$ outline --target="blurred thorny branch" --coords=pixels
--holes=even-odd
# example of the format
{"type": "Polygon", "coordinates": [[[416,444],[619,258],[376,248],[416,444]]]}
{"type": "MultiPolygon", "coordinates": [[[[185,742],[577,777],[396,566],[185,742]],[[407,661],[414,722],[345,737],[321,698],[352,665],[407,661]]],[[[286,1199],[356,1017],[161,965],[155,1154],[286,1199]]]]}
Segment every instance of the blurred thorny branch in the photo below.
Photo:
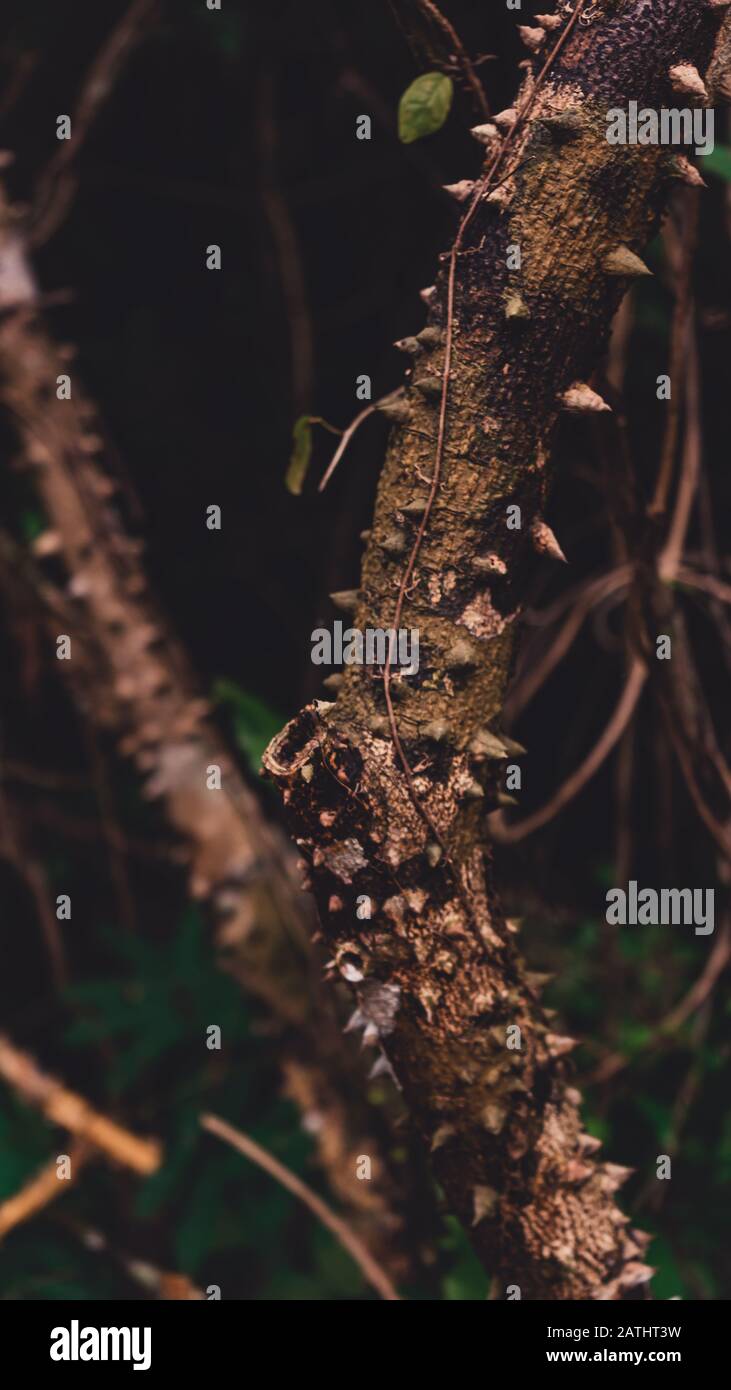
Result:
{"type": "MultiPolygon", "coordinates": [[[[28,253],[54,234],[67,214],[77,186],[79,149],[136,43],[148,32],[157,8],[150,0],[134,0],[90,66],[72,117],[72,134],[43,169],[30,213],[20,215],[4,193],[0,210],[0,401],[11,422],[20,452],[13,465],[33,477],[46,522],[27,556],[7,532],[0,542],[0,579],[10,610],[21,599],[52,645],[62,631],[73,645],[68,678],[90,755],[88,782],[94,787],[122,921],[131,929],[133,908],[124,864],[133,851],[117,821],[108,778],[109,739],[132,761],[147,798],[158,800],[175,842],[168,857],[187,867],[191,895],[209,906],[223,967],[264,1003],[276,1025],[284,1091],[299,1106],[336,1199],[343,1208],[342,1228],[362,1229],[373,1254],[401,1280],[420,1264],[414,1242],[407,1239],[413,1193],[403,1189],[403,1160],[393,1164],[390,1107],[369,1105],[364,1067],[350,1039],[343,1039],[336,1001],[324,995],[317,955],[312,953],[312,910],[297,881],[293,855],[279,830],[268,822],[210,717],[184,655],[150,590],[142,565],[140,541],[128,534],[117,499],[118,480],[107,464],[112,452],[97,412],[74,371],[72,390],[60,401],[55,387],[74,352],[68,345],[56,346],[41,318],[42,301],[28,253]],[[365,1149],[378,1176],[373,1186],[356,1181],[354,1159],[365,1149]],[[213,765],[223,774],[222,795],[212,798],[206,792],[207,770],[213,765]]],[[[33,896],[57,986],[69,978],[55,913],[41,867],[20,844],[9,784],[19,773],[6,765],[0,824],[0,854],[23,876],[33,896]]],[[[9,1228],[44,1205],[53,1190],[48,1169],[31,1182],[4,1216],[9,1228]]],[[[43,1088],[19,1084],[32,1075],[31,1062],[12,1067],[13,1047],[6,1043],[4,1076],[24,1097],[43,1088]]],[[[98,1120],[91,1125],[97,1145],[103,1128],[114,1135],[114,1122],[98,1120]]],[[[69,1124],[58,1105],[50,1111],[55,1123],[69,1124]]],[[[50,773],[46,779],[62,788],[65,778],[50,773]]],[[[69,1101],[70,1108],[85,1116],[84,1103],[69,1101]]],[[[31,769],[30,780],[45,778],[42,770],[31,769]]],[[[78,1133],[88,1139],[86,1119],[78,1133]]]]}

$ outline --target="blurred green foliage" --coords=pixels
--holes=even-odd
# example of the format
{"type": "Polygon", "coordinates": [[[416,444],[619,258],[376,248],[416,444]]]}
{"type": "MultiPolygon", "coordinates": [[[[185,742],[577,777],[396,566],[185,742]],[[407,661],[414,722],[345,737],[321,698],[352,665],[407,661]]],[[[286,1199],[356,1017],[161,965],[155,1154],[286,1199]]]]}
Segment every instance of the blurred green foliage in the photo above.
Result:
{"type": "Polygon", "coordinates": [[[260,771],[262,756],[269,742],[282,729],[284,718],[270,709],[267,704],[254,695],[243,690],[231,679],[219,679],[213,684],[213,699],[228,715],[231,721],[234,738],[238,748],[245,758],[251,772],[257,775],[260,771]]]}

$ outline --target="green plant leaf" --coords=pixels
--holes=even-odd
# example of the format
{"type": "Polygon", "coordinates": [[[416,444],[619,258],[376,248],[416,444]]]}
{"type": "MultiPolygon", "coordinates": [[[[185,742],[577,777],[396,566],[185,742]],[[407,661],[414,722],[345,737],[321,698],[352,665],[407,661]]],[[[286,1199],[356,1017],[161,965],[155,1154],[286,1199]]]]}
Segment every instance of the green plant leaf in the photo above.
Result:
{"type": "Polygon", "coordinates": [[[216,702],[228,707],[232,718],[237,745],[245,756],[252,771],[258,773],[263,753],[271,740],[283,726],[285,720],[256,697],[244,691],[233,680],[219,679],[214,684],[212,693],[216,702]]]}
{"type": "Polygon", "coordinates": [[[295,422],[292,432],[292,449],[288,468],[285,478],[285,484],[289,492],[296,496],[301,494],[305,479],[308,471],[312,453],[312,426],[311,417],[307,415],[301,415],[295,422]]]}
{"type": "Polygon", "coordinates": [[[727,182],[731,182],[731,147],[724,145],[717,145],[715,149],[702,159],[702,171],[707,171],[727,182]]]}
{"type": "Polygon", "coordinates": [[[43,532],[46,527],[46,523],[43,517],[39,511],[34,509],[29,509],[24,511],[21,517],[21,529],[24,540],[29,543],[34,541],[43,532]]]}
{"type": "Polygon", "coordinates": [[[446,1216],[444,1224],[444,1233],[439,1242],[448,1264],[442,1280],[443,1298],[447,1301],[484,1301],[487,1295],[488,1279],[464,1233],[454,1217],[446,1216]]]}
{"type": "Polygon", "coordinates": [[[408,87],[401,97],[398,114],[398,131],[400,140],[407,144],[438,131],[443,125],[450,111],[453,94],[453,80],[438,72],[430,72],[420,76],[408,87]]]}

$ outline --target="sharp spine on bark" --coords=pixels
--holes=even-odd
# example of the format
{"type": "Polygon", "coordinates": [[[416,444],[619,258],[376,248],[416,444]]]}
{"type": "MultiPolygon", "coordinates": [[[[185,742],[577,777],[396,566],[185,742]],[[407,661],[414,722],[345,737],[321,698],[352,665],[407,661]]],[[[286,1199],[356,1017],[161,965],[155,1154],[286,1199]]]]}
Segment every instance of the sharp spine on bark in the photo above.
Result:
{"type": "Polygon", "coordinates": [[[456,1132],[453,1125],[447,1124],[443,1124],[437,1128],[432,1137],[430,1145],[431,1152],[434,1152],[450,1139],[456,1132]]]}
{"type": "Polygon", "coordinates": [[[455,183],[443,185],[443,190],[459,203],[465,202],[472,194],[475,188],[475,181],[464,179],[455,183]]]}
{"type": "Polygon", "coordinates": [[[476,666],[477,660],[474,649],[466,639],[458,638],[449,649],[446,655],[446,663],[449,668],[456,669],[476,666]]]}
{"type": "Polygon", "coordinates": [[[499,185],[496,188],[486,195],[485,200],[488,204],[492,204],[501,208],[506,208],[512,203],[514,195],[514,190],[507,182],[499,185]]]}
{"type": "Polygon", "coordinates": [[[470,563],[470,567],[477,572],[483,574],[502,574],[506,572],[506,567],[504,562],[499,559],[499,557],[493,554],[487,555],[476,555],[471,558],[470,563]]]}
{"type": "Polygon", "coordinates": [[[538,51],[542,46],[546,38],[546,31],[541,27],[524,26],[518,26],[519,33],[525,45],[534,52],[538,51]]]}
{"type": "Polygon", "coordinates": [[[329,690],[338,691],[342,685],[344,678],[342,674],[338,673],[333,673],[325,678],[322,683],[325,688],[329,690]]]}
{"type": "Polygon", "coordinates": [[[555,14],[538,14],[534,16],[536,23],[547,30],[553,30],[559,28],[563,22],[562,16],[555,14]]]}
{"type": "Polygon", "coordinates": [[[553,559],[565,563],[569,563],[553,531],[542,519],[538,518],[533,523],[530,534],[533,546],[537,553],[546,555],[553,559]]]}
{"type": "Polygon", "coordinates": [[[545,1042],[552,1057],[560,1057],[565,1055],[572,1051],[578,1044],[577,1040],[564,1036],[551,1033],[547,1033],[545,1037],[545,1042]]]}
{"type": "Polygon", "coordinates": [[[396,399],[398,400],[384,401],[376,406],[377,411],[382,414],[389,420],[395,423],[405,423],[410,417],[411,412],[407,402],[403,399],[396,399]]]}
{"type": "Polygon", "coordinates": [[[555,978],[555,974],[542,972],[526,972],[525,978],[530,988],[539,993],[555,978]]]}
{"type": "Polygon", "coordinates": [[[603,267],[606,273],[612,276],[623,277],[630,277],[651,276],[652,272],[641,259],[631,249],[624,245],[619,245],[607,254],[603,261],[603,267]]]}
{"type": "Polygon", "coordinates": [[[348,613],[353,613],[357,610],[360,600],[360,592],[355,589],[350,590],[337,591],[329,595],[331,601],[338,610],[348,613]]]}
{"type": "Polygon", "coordinates": [[[537,118],[537,123],[546,127],[549,133],[557,138],[571,139],[576,137],[582,132],[584,125],[583,119],[579,108],[567,108],[559,112],[548,115],[542,115],[537,118]]]}
{"type": "Polygon", "coordinates": [[[585,1164],[580,1160],[576,1158],[569,1160],[566,1169],[566,1179],[572,1186],[586,1181],[595,1174],[597,1170],[595,1165],[591,1164],[585,1164]]]}
{"type": "Polygon", "coordinates": [[[405,537],[402,531],[394,531],[387,534],[380,543],[382,549],[387,553],[394,556],[398,556],[402,554],[405,548],[405,537]]]}
{"type": "Polygon", "coordinates": [[[669,71],[669,78],[674,91],[683,95],[694,96],[702,100],[708,100],[708,91],[696,67],[691,64],[679,64],[671,67],[669,71]]]}
{"type": "Polygon", "coordinates": [[[600,412],[607,412],[612,409],[601,396],[586,384],[576,382],[562,395],[561,400],[564,408],[571,413],[582,414],[600,412]]]}
{"type": "Polygon", "coordinates": [[[635,1170],[633,1168],[608,1162],[604,1164],[602,1169],[604,1176],[610,1180],[613,1190],[617,1189],[627,1181],[633,1174],[635,1170]]]}
{"type": "Polygon", "coordinates": [[[434,297],[436,290],[436,286],[429,286],[419,290],[420,297],[425,304],[429,305],[434,297]]]}
{"type": "Polygon", "coordinates": [[[425,737],[437,742],[443,741],[449,732],[450,726],[445,720],[438,718],[427,723],[421,730],[421,734],[425,737]]]}
{"type": "Polygon", "coordinates": [[[495,734],[487,728],[482,728],[476,733],[469,746],[470,751],[476,758],[486,758],[490,760],[501,761],[507,759],[510,755],[508,746],[504,738],[495,734]]]}
{"type": "Polygon", "coordinates": [[[472,1227],[478,1225],[483,1220],[491,1215],[498,1201],[498,1194],[489,1186],[478,1185],[473,1188],[473,1212],[472,1227]]]}
{"type": "Polygon", "coordinates": [[[418,517],[423,515],[426,510],[427,502],[424,500],[415,499],[397,508],[402,515],[410,517],[418,517]]]}
{"type": "Polygon", "coordinates": [[[381,1052],[368,1073],[368,1081],[373,1080],[384,1074],[393,1075],[391,1066],[385,1054],[381,1052]]]}
{"type": "Polygon", "coordinates": [[[418,344],[427,349],[439,346],[442,341],[442,331],[435,326],[427,325],[416,335],[416,340],[418,344]]]}
{"type": "Polygon", "coordinates": [[[367,543],[371,538],[372,532],[370,528],[367,528],[359,533],[359,536],[362,541],[367,543]]]}
{"type": "Polygon", "coordinates": [[[514,126],[518,118],[518,110],[514,107],[510,107],[497,114],[493,118],[494,122],[500,129],[509,130],[514,126]]]}
{"type": "Polygon", "coordinates": [[[586,1133],[582,1133],[579,1137],[579,1147],[582,1153],[587,1154],[592,1154],[597,1152],[602,1146],[602,1141],[594,1136],[590,1135],[586,1133]]]}
{"type": "Polygon", "coordinates": [[[525,320],[531,317],[530,310],[521,295],[517,292],[508,293],[505,303],[505,317],[509,320],[525,320]]]}
{"type": "Polygon", "coordinates": [[[424,395],[433,399],[441,397],[442,387],[442,382],[440,378],[436,377],[425,377],[413,383],[415,388],[420,391],[424,395]]]}
{"type": "Polygon", "coordinates": [[[470,133],[478,142],[484,146],[488,146],[492,144],[500,138],[497,126],[492,122],[487,122],[471,128],[470,133]]]}
{"type": "Polygon", "coordinates": [[[433,869],[438,864],[442,856],[442,849],[440,845],[435,842],[427,844],[425,852],[428,863],[433,869]]]}
{"type": "Polygon", "coordinates": [[[462,793],[462,798],[473,800],[484,798],[484,790],[480,784],[474,779],[470,779],[464,787],[462,793]]]}
{"type": "MultiPolygon", "coordinates": [[[[668,168],[671,176],[680,179],[690,186],[707,187],[706,183],[697,167],[684,154],[675,154],[668,159],[668,168]]],[[[724,0],[724,3],[731,3],[731,0],[724,0]]]]}

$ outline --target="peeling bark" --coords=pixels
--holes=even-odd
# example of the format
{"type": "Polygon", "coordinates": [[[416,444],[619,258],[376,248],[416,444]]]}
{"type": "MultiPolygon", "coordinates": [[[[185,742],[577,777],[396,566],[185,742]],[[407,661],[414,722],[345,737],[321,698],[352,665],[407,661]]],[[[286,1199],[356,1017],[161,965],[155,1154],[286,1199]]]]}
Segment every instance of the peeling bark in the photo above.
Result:
{"type": "MultiPolygon", "coordinates": [[[[536,535],[547,545],[541,517],[551,479],[550,445],[560,411],[606,409],[587,383],[606,345],[610,325],[679,170],[667,149],[608,145],[606,111],[635,98],[642,106],[678,106],[669,71],[680,63],[707,71],[722,11],[695,0],[600,0],[574,28],[542,86],[529,71],[516,107],[535,97],[528,120],[516,129],[499,185],[478,200],[456,257],[452,351],[441,478],[405,597],[399,626],[420,631],[420,668],[416,676],[390,677],[398,736],[413,776],[407,777],[393,743],[380,670],[349,666],[335,703],[310,704],[269,747],[264,763],[284,796],[297,844],[308,861],[335,969],[356,988],[359,1024],[383,1047],[432,1156],[434,1170],[484,1264],[501,1286],[518,1285],[524,1298],[605,1300],[625,1297],[652,1274],[642,1260],[648,1238],[630,1229],[613,1196],[629,1170],[595,1159],[597,1143],[581,1130],[578,1093],[569,1083],[566,1056],[573,1042],[555,1034],[496,896],[486,842],[485,815],[498,805],[506,759],[519,754],[501,734],[500,719],[536,535]],[[521,269],[508,269],[508,246],[521,246],[521,269]],[[506,526],[509,506],[521,507],[521,530],[506,526]],[[358,919],[359,896],[372,899],[371,920],[358,919]]],[[[444,258],[429,303],[427,331],[409,341],[414,355],[400,420],[392,430],[352,624],[360,629],[393,627],[400,586],[422,522],[434,473],[448,322],[449,256],[444,258]]],[[[575,7],[562,3],[548,42],[560,40],[575,7]]],[[[490,163],[497,137],[485,132],[490,163]]],[[[544,41],[531,29],[531,50],[544,41]]]]}

